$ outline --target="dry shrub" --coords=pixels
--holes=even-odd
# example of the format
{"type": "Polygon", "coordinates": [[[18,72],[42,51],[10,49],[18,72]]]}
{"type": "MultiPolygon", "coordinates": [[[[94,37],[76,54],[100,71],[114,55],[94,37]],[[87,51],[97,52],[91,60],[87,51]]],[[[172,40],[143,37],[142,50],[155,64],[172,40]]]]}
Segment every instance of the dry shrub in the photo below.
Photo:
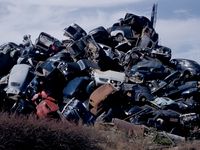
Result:
{"type": "Polygon", "coordinates": [[[97,140],[100,140],[93,135],[96,133],[86,127],[76,126],[71,124],[67,122],[63,122],[52,120],[38,120],[32,116],[27,117],[23,116],[19,116],[4,114],[6,113],[0,113],[0,150],[20,150],[24,149],[29,150],[49,150],[53,149],[60,150],[65,150],[69,149],[74,150],[82,149],[81,150],[97,149],[101,149],[97,144],[97,140]]]}
{"type": "Polygon", "coordinates": [[[49,150],[53,149],[60,150],[68,150],[66,149],[75,150],[91,150],[89,149],[96,150],[100,149],[111,150],[133,150],[131,149],[139,150],[146,149],[148,142],[142,138],[135,137],[128,133],[121,131],[116,128],[112,126],[102,126],[97,124],[93,127],[88,127],[80,125],[75,125],[68,122],[64,122],[53,120],[39,120],[32,116],[23,116],[9,115],[5,113],[0,113],[0,150],[20,150],[24,149],[31,150],[49,150]]]}
{"type": "Polygon", "coordinates": [[[114,126],[109,124],[105,125],[100,124],[96,124],[92,127],[88,127],[80,125],[75,125],[71,123],[67,122],[62,122],[58,120],[39,120],[32,116],[23,116],[9,115],[5,113],[0,113],[0,150],[20,150],[24,149],[29,150],[50,150],[54,149],[59,150],[96,150],[100,149],[107,150],[144,150],[142,149],[149,150],[171,149],[174,150],[195,150],[199,149],[200,145],[200,141],[198,141],[179,143],[176,147],[160,145],[156,145],[153,141],[152,136],[137,137],[127,132],[120,130],[114,126]]]}

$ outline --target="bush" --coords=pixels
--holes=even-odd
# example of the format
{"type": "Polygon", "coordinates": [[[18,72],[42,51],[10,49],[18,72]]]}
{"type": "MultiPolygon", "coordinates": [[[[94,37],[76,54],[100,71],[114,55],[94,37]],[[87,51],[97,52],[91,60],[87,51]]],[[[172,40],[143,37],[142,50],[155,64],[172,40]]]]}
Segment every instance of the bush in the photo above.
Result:
{"type": "Polygon", "coordinates": [[[79,149],[84,150],[88,150],[93,149],[91,150],[101,149],[96,143],[97,138],[93,138],[95,133],[90,129],[86,128],[88,127],[75,126],[67,122],[63,122],[52,120],[37,120],[32,116],[27,117],[23,116],[9,115],[1,112],[0,117],[0,150],[20,150],[24,149],[29,150],[49,150],[53,149],[60,150],[77,150],[79,149]]]}

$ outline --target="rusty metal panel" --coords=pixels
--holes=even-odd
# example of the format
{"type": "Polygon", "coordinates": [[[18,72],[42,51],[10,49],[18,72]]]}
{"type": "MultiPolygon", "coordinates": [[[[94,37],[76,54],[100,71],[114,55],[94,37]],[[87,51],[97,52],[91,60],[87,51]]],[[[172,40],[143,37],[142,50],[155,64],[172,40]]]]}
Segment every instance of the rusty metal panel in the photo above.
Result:
{"type": "Polygon", "coordinates": [[[116,90],[112,85],[108,84],[105,84],[101,86],[96,89],[90,96],[89,100],[89,104],[90,104],[92,108],[90,109],[91,113],[94,113],[92,114],[96,115],[101,106],[101,104],[107,97],[109,95],[115,92],[116,90]]]}

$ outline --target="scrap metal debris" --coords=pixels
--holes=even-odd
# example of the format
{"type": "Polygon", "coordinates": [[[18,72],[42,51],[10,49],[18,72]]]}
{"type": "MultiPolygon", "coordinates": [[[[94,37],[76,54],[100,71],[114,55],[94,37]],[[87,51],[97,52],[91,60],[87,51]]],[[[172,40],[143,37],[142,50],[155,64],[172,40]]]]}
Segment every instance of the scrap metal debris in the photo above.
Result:
{"type": "Polygon", "coordinates": [[[127,127],[136,132],[135,128],[142,128],[137,132],[141,135],[143,126],[156,128],[160,132],[164,131],[168,135],[174,135],[181,137],[199,138],[200,112],[200,64],[192,60],[178,58],[176,59],[171,59],[171,49],[165,46],[159,44],[159,35],[155,29],[155,18],[156,12],[154,4],[151,20],[146,17],[128,13],[117,22],[107,29],[102,26],[96,28],[87,33],[80,26],[75,23],[66,27],[64,30],[65,39],[61,41],[44,32],[40,33],[34,44],[31,40],[31,35],[24,35],[22,44],[16,44],[12,42],[7,43],[0,46],[0,99],[0,107],[2,111],[7,111],[11,113],[22,114],[26,115],[31,114],[35,114],[39,118],[44,118],[49,117],[63,120],[64,119],[77,123],[81,122],[88,125],[93,125],[96,121],[107,122],[112,122],[113,118],[117,118],[124,121],[122,126],[127,127]]]}

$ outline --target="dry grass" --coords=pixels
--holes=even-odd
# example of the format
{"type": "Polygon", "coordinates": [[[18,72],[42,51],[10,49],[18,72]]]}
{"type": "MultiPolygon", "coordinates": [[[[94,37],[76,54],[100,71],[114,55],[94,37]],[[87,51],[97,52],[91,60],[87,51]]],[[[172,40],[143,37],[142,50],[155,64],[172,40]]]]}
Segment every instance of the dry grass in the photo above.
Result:
{"type": "Polygon", "coordinates": [[[154,143],[154,135],[143,136],[137,137],[130,133],[120,130],[114,126],[109,124],[105,125],[98,124],[93,127],[89,127],[78,125],[74,125],[68,122],[64,122],[53,120],[39,120],[31,116],[21,116],[9,115],[5,113],[0,113],[0,150],[20,150],[24,149],[31,150],[49,150],[53,149],[60,150],[91,150],[99,150],[103,149],[108,150],[146,150],[158,150],[162,149],[179,150],[192,150],[199,149],[200,145],[200,141],[197,141],[180,143],[175,148],[170,145],[161,145],[154,143]]]}
{"type": "Polygon", "coordinates": [[[48,150],[53,149],[60,150],[75,149],[73,150],[81,149],[85,150],[92,149],[101,149],[96,143],[98,138],[93,139],[95,133],[91,131],[89,132],[87,128],[76,126],[66,122],[64,123],[59,121],[45,120],[37,120],[33,117],[19,117],[14,115],[10,116],[7,114],[0,114],[0,150],[20,150],[24,149],[31,150],[48,150]]]}

